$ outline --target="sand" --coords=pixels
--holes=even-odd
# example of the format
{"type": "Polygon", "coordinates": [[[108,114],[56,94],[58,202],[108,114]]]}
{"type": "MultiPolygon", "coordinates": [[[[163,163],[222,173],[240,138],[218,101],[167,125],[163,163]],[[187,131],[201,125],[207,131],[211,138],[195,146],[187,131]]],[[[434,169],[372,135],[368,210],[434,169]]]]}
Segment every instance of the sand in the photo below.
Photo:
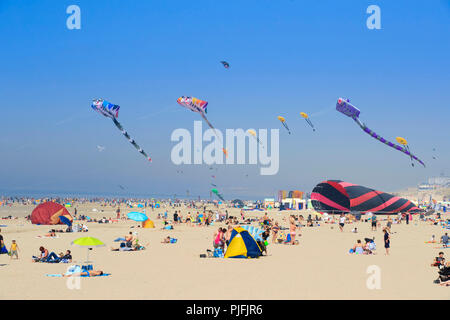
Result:
{"type": "MultiPolygon", "coordinates": [[[[20,248],[19,260],[12,260],[6,255],[0,255],[0,299],[242,299],[450,299],[450,289],[432,283],[437,277],[437,269],[429,265],[440,250],[433,244],[424,244],[434,234],[438,238],[445,232],[442,228],[428,223],[414,221],[409,224],[393,225],[391,239],[391,256],[385,256],[382,240],[383,236],[381,229],[371,232],[369,224],[360,222],[346,225],[342,234],[336,225],[323,224],[319,227],[301,229],[300,246],[273,244],[268,245],[268,255],[257,259],[237,259],[199,258],[199,255],[212,247],[212,236],[221,223],[208,227],[189,227],[184,224],[175,226],[175,230],[162,230],[162,220],[156,220],[157,213],[164,213],[164,208],[146,212],[155,223],[156,229],[130,228],[139,224],[130,220],[112,224],[88,223],[89,233],[62,233],[57,239],[35,238],[44,234],[52,227],[32,225],[21,217],[31,213],[33,206],[16,205],[11,208],[0,207],[0,217],[11,215],[22,218],[15,220],[0,220],[1,233],[9,250],[12,239],[16,240],[20,248]],[[64,273],[69,264],[31,263],[31,256],[37,254],[41,245],[56,253],[71,249],[75,260],[82,262],[86,259],[86,249],[70,245],[71,241],[82,236],[93,236],[105,242],[106,247],[92,249],[89,260],[94,260],[94,268],[113,274],[107,277],[81,278],[79,289],[71,289],[67,279],[46,277],[46,274],[64,273]],[[140,243],[147,246],[147,250],[135,252],[111,252],[110,248],[119,244],[112,240],[137,229],[140,243]],[[347,252],[357,240],[375,236],[378,251],[377,255],[351,255],[347,252]],[[374,265],[381,271],[381,289],[368,289],[366,282],[370,276],[367,272],[367,268],[374,265]],[[169,235],[178,239],[177,244],[162,244],[160,240],[169,235]],[[359,231],[357,235],[350,231],[355,225],[359,231]]],[[[77,206],[79,213],[84,213],[94,218],[115,217],[115,207],[100,207],[97,203],[77,206]],[[94,207],[105,212],[91,212],[94,207]]],[[[293,211],[269,211],[269,215],[287,227],[287,222],[282,219],[293,211]]],[[[239,209],[228,209],[229,214],[239,216],[239,209]]],[[[263,212],[252,212],[248,216],[261,216],[263,212]]],[[[194,210],[182,208],[183,215],[194,210]]],[[[450,259],[450,251],[444,249],[446,257],[450,259]]],[[[171,217],[175,208],[168,210],[171,217]]]]}

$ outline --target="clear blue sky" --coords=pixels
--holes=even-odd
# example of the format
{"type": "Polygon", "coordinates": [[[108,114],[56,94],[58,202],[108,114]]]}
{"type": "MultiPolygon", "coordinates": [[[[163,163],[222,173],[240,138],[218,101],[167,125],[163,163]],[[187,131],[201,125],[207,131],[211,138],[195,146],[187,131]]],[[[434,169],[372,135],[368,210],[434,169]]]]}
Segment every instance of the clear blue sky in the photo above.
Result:
{"type": "Polygon", "coordinates": [[[220,166],[215,174],[218,188],[226,198],[272,196],[279,189],[311,191],[315,184],[327,178],[340,179],[388,191],[415,185],[430,176],[449,173],[450,59],[450,1],[302,1],[297,0],[183,1],[151,0],[41,1],[0,0],[1,71],[0,86],[1,125],[0,130],[0,191],[41,190],[100,192],[121,192],[117,184],[127,187],[127,192],[165,194],[209,196],[211,173],[207,166],[175,166],[170,162],[171,134],[175,128],[191,128],[199,116],[180,107],[175,101],[181,94],[209,100],[208,118],[218,128],[280,128],[280,170],[276,176],[260,176],[257,166],[220,166]],[[334,110],[337,97],[348,97],[361,111],[361,120],[388,140],[400,135],[408,140],[413,152],[428,165],[425,169],[418,165],[412,168],[406,156],[381,144],[362,132],[352,120],[334,110]],[[101,97],[121,106],[119,120],[135,139],[154,158],[151,165],[132,148],[110,121],[90,109],[91,99],[101,97]],[[81,30],[68,30],[66,9],[71,3],[81,7],[81,30]],[[366,9],[371,3],[381,7],[381,30],[368,30],[366,9]],[[301,111],[309,113],[317,129],[314,134],[299,115],[301,111]],[[293,133],[289,137],[276,118],[277,114],[285,117],[293,133]],[[221,59],[228,61],[232,67],[227,71],[220,63],[221,59]],[[98,152],[96,145],[106,146],[105,152],[98,152]],[[434,147],[438,160],[432,160],[434,147]]]}

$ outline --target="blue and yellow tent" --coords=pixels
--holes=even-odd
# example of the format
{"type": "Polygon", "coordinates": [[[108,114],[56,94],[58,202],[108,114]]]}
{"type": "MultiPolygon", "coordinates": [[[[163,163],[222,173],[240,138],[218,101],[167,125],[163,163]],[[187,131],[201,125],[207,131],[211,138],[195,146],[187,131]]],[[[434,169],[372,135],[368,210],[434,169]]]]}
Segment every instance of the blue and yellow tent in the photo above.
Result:
{"type": "Polygon", "coordinates": [[[226,252],[224,258],[256,258],[262,255],[262,251],[256,241],[248,231],[241,227],[237,227],[232,230],[229,244],[226,252]]]}

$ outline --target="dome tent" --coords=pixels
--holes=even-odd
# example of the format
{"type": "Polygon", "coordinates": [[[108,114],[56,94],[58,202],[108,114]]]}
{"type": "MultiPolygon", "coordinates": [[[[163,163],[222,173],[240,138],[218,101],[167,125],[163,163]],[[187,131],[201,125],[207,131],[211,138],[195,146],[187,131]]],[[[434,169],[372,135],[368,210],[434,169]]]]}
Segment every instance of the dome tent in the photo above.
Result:
{"type": "Polygon", "coordinates": [[[253,237],[248,231],[241,227],[235,227],[232,232],[227,249],[224,258],[256,258],[262,255],[262,251],[256,241],[253,237]]]}
{"type": "Polygon", "coordinates": [[[31,216],[31,220],[32,224],[50,225],[63,224],[63,223],[59,217],[63,216],[69,220],[69,221],[73,221],[73,218],[65,207],[55,202],[45,202],[38,205],[32,212],[31,216]]]}

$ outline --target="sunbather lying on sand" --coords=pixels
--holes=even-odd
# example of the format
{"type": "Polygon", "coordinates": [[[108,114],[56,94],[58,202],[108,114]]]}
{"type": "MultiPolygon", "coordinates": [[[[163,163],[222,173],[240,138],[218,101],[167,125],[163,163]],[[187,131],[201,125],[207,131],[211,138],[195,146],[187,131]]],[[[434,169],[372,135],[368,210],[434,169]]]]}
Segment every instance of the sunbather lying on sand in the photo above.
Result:
{"type": "Polygon", "coordinates": [[[70,274],[62,274],[63,277],[67,277],[84,276],[91,277],[100,276],[104,274],[104,272],[100,270],[91,270],[93,271],[88,271],[76,273],[70,274]]]}

